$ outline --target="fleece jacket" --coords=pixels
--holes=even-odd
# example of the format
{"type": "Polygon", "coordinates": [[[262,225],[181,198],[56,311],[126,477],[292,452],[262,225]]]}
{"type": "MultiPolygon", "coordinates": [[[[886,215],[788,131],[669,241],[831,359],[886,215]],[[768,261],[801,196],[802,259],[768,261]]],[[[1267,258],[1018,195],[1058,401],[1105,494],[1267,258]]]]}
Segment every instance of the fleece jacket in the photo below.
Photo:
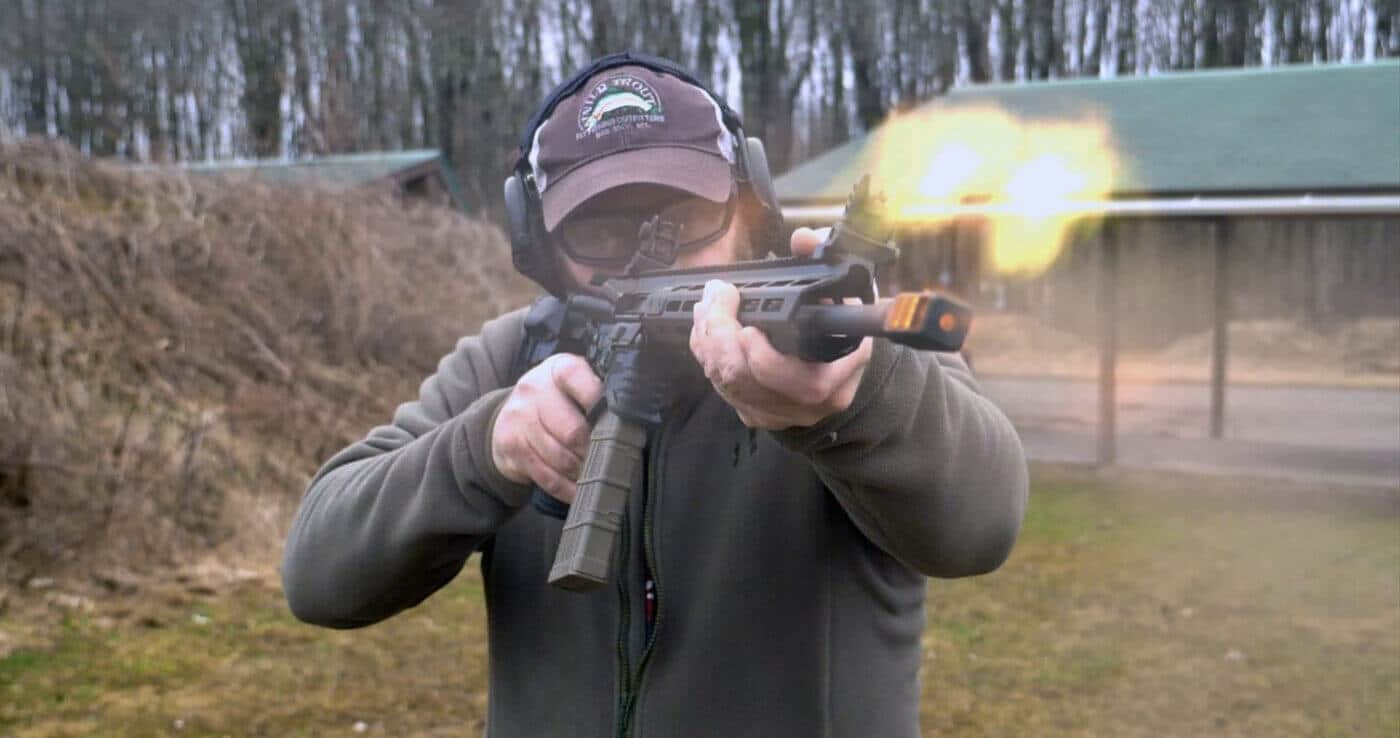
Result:
{"type": "Polygon", "coordinates": [[[464,338],[391,420],[330,459],[311,481],[289,535],[281,574],[292,613],[304,621],[335,628],[365,627],[414,606],[456,577],[473,551],[480,551],[490,639],[487,737],[714,737],[913,738],[918,735],[922,634],[929,577],[959,577],[990,572],[1007,558],[1022,522],[1029,484],[1021,443],[1006,417],[986,398],[959,355],[918,352],[877,339],[851,407],[811,427],[772,432],[750,430],[713,390],[672,409],[648,439],[644,472],[636,481],[608,587],[588,593],[566,592],[546,584],[562,523],[530,506],[530,487],[507,480],[493,464],[489,445],[496,413],[516,380],[512,363],[523,338],[523,310],[486,323],[480,335],[464,338]]]}

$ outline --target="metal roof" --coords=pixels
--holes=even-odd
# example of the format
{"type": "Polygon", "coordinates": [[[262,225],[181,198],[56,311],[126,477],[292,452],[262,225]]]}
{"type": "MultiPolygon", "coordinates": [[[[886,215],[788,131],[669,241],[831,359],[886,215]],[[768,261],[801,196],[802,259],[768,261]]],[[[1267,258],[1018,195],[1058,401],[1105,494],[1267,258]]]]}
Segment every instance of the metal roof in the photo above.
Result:
{"type": "Polygon", "coordinates": [[[185,170],[200,173],[248,173],[269,181],[290,184],[314,184],[339,188],[353,188],[386,179],[400,179],[419,170],[436,170],[442,175],[446,188],[460,206],[464,205],[457,182],[440,151],[431,149],[372,152],[328,155],[296,160],[263,159],[202,162],[183,164],[185,170]]]}
{"type": "MultiPolygon", "coordinates": [[[[1100,116],[1109,128],[1119,164],[1109,198],[1216,198],[1226,195],[1400,193],[1400,61],[1369,64],[1305,66],[1220,70],[1130,78],[987,85],[955,89],[907,114],[937,116],[954,110],[997,107],[1026,124],[1074,121],[1090,110],[1100,116]]],[[[776,185],[785,207],[842,203],[857,178],[868,169],[883,129],[877,129],[819,156],[777,178],[776,185]]]]}

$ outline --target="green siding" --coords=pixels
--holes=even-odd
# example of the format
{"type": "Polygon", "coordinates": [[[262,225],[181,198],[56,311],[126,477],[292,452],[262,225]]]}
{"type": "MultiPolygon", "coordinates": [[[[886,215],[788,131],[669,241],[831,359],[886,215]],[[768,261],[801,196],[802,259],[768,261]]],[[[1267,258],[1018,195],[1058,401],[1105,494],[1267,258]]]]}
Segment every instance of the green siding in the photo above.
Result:
{"type": "MultiPolygon", "coordinates": [[[[1116,145],[1120,165],[1112,196],[1285,192],[1400,191],[1400,61],[1360,65],[1293,66],[1267,69],[1223,70],[1106,80],[987,85],[957,89],[918,108],[916,114],[937,115],[945,111],[994,105],[1025,122],[1081,119],[1086,111],[1096,111],[1106,120],[1116,145]]],[[[830,151],[780,176],[775,183],[784,203],[841,202],[862,171],[877,130],[830,151]]]]}

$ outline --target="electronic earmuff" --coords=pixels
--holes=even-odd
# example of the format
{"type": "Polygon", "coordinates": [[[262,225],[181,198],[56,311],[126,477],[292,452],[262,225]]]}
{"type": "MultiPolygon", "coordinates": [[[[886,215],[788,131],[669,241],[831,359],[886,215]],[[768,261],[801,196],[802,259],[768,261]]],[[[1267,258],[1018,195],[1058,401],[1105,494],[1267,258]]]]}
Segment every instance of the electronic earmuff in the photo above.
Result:
{"type": "Polygon", "coordinates": [[[504,197],[511,247],[513,265],[518,272],[536,282],[548,292],[562,298],[567,290],[556,260],[557,256],[549,243],[541,212],[538,191],[531,182],[532,176],[517,170],[506,179],[504,187],[504,197]]]}
{"type": "Polygon", "coordinates": [[[767,250],[782,257],[790,253],[780,206],[770,173],[764,147],[759,139],[745,136],[740,117],[717,95],[693,76],[669,60],[633,52],[623,52],[600,58],[555,88],[525,126],[513,170],[504,185],[504,197],[514,267],[555,296],[563,296],[567,286],[545,228],[539,191],[535,185],[528,157],[537,130],[563,99],[575,93],[594,75],[609,68],[626,65],[644,66],[655,71],[671,75],[702,90],[716,103],[720,110],[722,123],[736,141],[735,173],[741,210],[750,226],[750,245],[754,256],[762,256],[767,250]]]}
{"type": "Polygon", "coordinates": [[[790,243],[785,232],[781,207],[770,172],[765,148],[761,140],[755,137],[744,137],[741,129],[735,132],[736,138],[744,143],[740,148],[740,201],[748,204],[752,211],[746,214],[747,222],[751,224],[750,247],[753,257],[761,257],[765,255],[764,249],[779,256],[790,255],[790,243]]]}

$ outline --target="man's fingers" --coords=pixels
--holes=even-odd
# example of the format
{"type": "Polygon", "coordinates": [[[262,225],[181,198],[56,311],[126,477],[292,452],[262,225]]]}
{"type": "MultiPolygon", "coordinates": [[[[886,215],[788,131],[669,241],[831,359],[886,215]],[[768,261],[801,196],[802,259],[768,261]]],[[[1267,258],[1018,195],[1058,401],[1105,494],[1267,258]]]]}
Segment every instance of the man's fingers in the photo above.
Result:
{"type": "Polygon", "coordinates": [[[492,460],[506,478],[519,482],[531,481],[557,498],[569,502],[576,491],[575,481],[587,450],[589,430],[583,409],[593,407],[601,396],[602,384],[582,356],[560,354],[550,358],[525,374],[518,382],[497,417],[491,441],[492,460]]]}
{"type": "Polygon", "coordinates": [[[739,336],[746,355],[748,368],[757,384],[786,401],[785,412],[798,420],[794,425],[810,425],[831,413],[833,403],[842,408],[849,405],[871,352],[871,339],[867,337],[855,351],[833,362],[809,362],[777,352],[759,331],[751,336],[747,328],[739,336]]]}
{"type": "Polygon", "coordinates": [[[813,406],[821,406],[831,393],[836,381],[828,364],[806,362],[777,352],[759,329],[749,326],[722,338],[697,338],[701,350],[697,354],[707,377],[726,401],[742,413],[741,417],[750,427],[777,429],[814,423],[823,415],[814,412],[813,406]],[[761,368],[754,364],[755,356],[767,363],[761,368]]]}
{"type": "Polygon", "coordinates": [[[747,372],[742,351],[736,339],[736,335],[742,327],[736,317],[740,294],[732,285],[718,280],[712,280],[706,284],[703,298],[695,309],[695,323],[692,329],[691,344],[692,351],[708,377],[718,388],[730,385],[740,380],[747,372]]]}
{"type": "Polygon", "coordinates": [[[742,347],[735,336],[731,336],[711,342],[702,363],[705,375],[719,390],[733,392],[741,390],[744,384],[750,380],[750,373],[742,347]]]}
{"type": "Polygon", "coordinates": [[[730,283],[717,279],[711,279],[705,284],[702,298],[710,303],[712,308],[719,307],[723,313],[726,307],[729,315],[733,316],[737,311],[739,296],[738,290],[730,283]]]}
{"type": "Polygon", "coordinates": [[[586,412],[600,399],[602,392],[602,385],[601,381],[582,357],[566,354],[561,354],[551,358],[550,375],[555,385],[577,404],[580,409],[586,412]]]}
{"type": "Polygon", "coordinates": [[[580,452],[554,436],[549,426],[544,426],[526,436],[526,441],[532,453],[562,475],[575,478],[582,465],[583,456],[586,452],[586,447],[580,452]]]}
{"type": "MultiPolygon", "coordinates": [[[[872,350],[872,340],[866,337],[853,353],[832,362],[809,362],[777,352],[762,333],[751,328],[746,328],[737,336],[745,354],[748,370],[752,379],[747,398],[760,405],[766,413],[786,423],[784,427],[813,425],[834,412],[850,407],[872,350]]],[[[772,428],[766,424],[757,427],[772,428]]]]}
{"type": "MultiPolygon", "coordinates": [[[[870,352],[868,339],[851,357],[833,363],[809,362],[779,353],[758,328],[741,326],[736,317],[741,294],[731,285],[715,279],[706,284],[702,299],[696,304],[689,348],[720,396],[736,410],[745,424],[751,427],[775,430],[797,426],[809,426],[848,406],[870,352]]],[[[809,253],[825,238],[825,234],[808,229],[795,232],[793,238],[794,252],[809,253]]]]}
{"type": "Polygon", "coordinates": [[[591,430],[580,408],[574,405],[569,398],[555,396],[551,398],[542,398],[536,407],[539,422],[543,429],[561,444],[581,457],[586,451],[591,430]]]}
{"type": "Polygon", "coordinates": [[[736,332],[740,326],[737,320],[737,313],[740,297],[738,290],[728,283],[718,280],[711,280],[706,283],[701,302],[696,306],[696,321],[701,324],[702,337],[710,339],[719,339],[736,332]]]}
{"type": "Polygon", "coordinates": [[[832,365],[820,362],[806,362],[796,357],[785,355],[773,348],[764,334],[756,328],[748,327],[739,333],[739,342],[745,354],[747,365],[755,381],[764,387],[796,403],[816,403],[824,401],[834,383],[831,379],[832,365]]]}
{"type": "Polygon", "coordinates": [[[790,239],[790,247],[793,254],[801,256],[810,256],[815,250],[828,236],[831,228],[814,229],[806,227],[801,227],[794,230],[790,239]]]}
{"type": "Polygon", "coordinates": [[[809,425],[822,417],[813,413],[811,406],[791,401],[763,387],[750,377],[742,381],[733,383],[727,386],[716,385],[716,390],[722,399],[740,413],[742,419],[746,414],[752,417],[761,417],[763,424],[746,423],[753,427],[772,429],[790,427],[796,425],[809,425]]]}
{"type": "MultiPolygon", "coordinates": [[[[566,452],[562,457],[558,456],[563,447],[541,453],[537,446],[549,444],[552,440],[533,440],[530,433],[513,433],[500,441],[504,457],[498,464],[499,472],[516,482],[531,482],[562,501],[570,502],[576,490],[574,479],[576,474],[563,473],[555,467],[559,462],[549,462],[545,456],[552,454],[558,458],[567,459],[572,457],[566,452]]],[[[542,434],[536,432],[535,439],[543,438],[542,434]]]]}
{"type": "Polygon", "coordinates": [[[582,463],[582,458],[552,436],[547,429],[537,429],[533,432],[525,435],[525,444],[529,449],[529,453],[547,464],[549,468],[566,476],[575,476],[582,463]]]}
{"type": "Polygon", "coordinates": [[[526,471],[531,480],[548,494],[567,504],[572,504],[577,492],[576,482],[553,468],[536,454],[530,454],[526,461],[526,471]]]}

